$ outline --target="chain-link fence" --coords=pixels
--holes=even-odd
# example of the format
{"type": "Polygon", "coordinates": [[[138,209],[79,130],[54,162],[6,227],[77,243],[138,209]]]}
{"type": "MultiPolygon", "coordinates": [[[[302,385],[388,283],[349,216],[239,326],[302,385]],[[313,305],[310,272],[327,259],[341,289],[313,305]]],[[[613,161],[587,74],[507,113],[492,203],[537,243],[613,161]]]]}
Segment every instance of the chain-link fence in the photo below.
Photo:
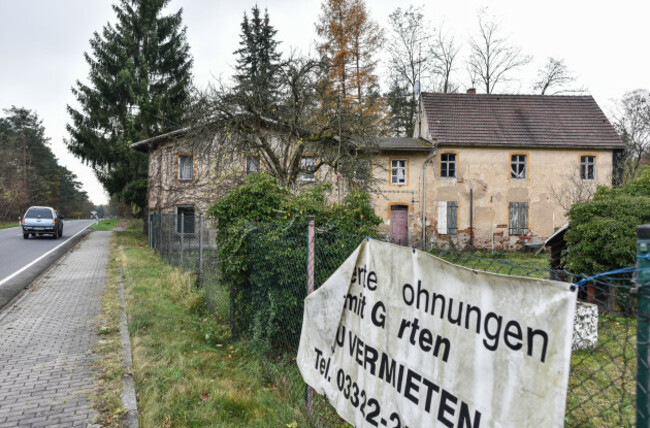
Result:
{"type": "MultiPolygon", "coordinates": [[[[239,238],[238,248],[246,254],[244,273],[235,285],[226,283],[221,278],[220,262],[215,244],[214,230],[206,219],[198,216],[189,220],[183,216],[151,214],[149,244],[169,263],[197,272],[198,286],[204,287],[208,308],[229,323],[233,336],[250,341],[263,357],[271,382],[301,409],[307,425],[323,427],[346,426],[323,398],[308,392],[295,363],[303,314],[303,301],[308,291],[310,274],[313,269],[313,285],[316,290],[357,247],[364,237],[338,234],[319,228],[313,229],[313,268],[309,259],[309,229],[307,224],[250,224],[239,238]]],[[[531,258],[535,263],[525,261],[526,257],[509,260],[507,254],[490,252],[453,252],[433,249],[433,254],[451,262],[474,269],[502,274],[557,279],[580,285],[578,291],[579,304],[577,310],[565,421],[565,426],[635,426],[637,378],[637,294],[633,290],[632,272],[589,279],[564,271],[554,271],[544,266],[544,260],[531,258]]],[[[642,412],[638,418],[647,418],[642,412]]]]}

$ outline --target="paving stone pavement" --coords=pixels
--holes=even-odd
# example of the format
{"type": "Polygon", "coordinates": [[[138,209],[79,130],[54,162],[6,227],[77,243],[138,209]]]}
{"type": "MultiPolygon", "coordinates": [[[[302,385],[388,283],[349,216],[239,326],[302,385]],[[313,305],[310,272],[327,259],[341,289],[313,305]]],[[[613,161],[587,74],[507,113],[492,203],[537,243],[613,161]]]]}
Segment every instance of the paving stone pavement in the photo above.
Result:
{"type": "Polygon", "coordinates": [[[0,408],[0,428],[17,427],[57,427],[88,426],[96,415],[92,407],[93,372],[90,364],[94,359],[92,352],[99,326],[95,319],[100,311],[100,299],[105,283],[111,232],[94,231],[74,249],[66,255],[13,307],[0,315],[0,408]]]}

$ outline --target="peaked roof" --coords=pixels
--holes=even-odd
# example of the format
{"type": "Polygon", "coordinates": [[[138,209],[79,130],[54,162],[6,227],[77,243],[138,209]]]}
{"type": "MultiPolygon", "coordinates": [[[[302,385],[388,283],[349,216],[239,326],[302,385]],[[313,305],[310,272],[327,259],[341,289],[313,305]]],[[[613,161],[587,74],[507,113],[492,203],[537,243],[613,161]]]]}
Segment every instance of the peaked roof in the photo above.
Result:
{"type": "Polygon", "coordinates": [[[591,96],[504,95],[484,94],[451,94],[421,93],[422,103],[432,137],[440,145],[493,146],[546,147],[565,148],[622,149],[624,145],[608,119],[591,96]]]}

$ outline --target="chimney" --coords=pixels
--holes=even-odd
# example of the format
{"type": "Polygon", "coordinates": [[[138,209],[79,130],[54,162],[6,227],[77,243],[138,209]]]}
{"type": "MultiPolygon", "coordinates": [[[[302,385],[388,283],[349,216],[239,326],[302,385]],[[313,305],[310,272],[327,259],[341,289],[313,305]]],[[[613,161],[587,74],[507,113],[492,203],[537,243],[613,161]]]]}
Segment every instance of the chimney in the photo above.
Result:
{"type": "Polygon", "coordinates": [[[466,93],[469,94],[476,94],[476,88],[469,88],[466,93]]]}

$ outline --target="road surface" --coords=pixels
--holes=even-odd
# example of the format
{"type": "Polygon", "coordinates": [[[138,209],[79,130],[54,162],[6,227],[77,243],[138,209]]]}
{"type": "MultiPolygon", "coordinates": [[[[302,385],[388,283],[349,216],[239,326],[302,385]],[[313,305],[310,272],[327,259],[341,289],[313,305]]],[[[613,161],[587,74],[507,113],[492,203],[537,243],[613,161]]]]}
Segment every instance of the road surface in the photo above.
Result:
{"type": "Polygon", "coordinates": [[[0,309],[18,292],[28,285],[27,281],[31,282],[41,272],[55,260],[69,247],[73,238],[79,238],[77,234],[93,224],[96,220],[69,220],[64,222],[63,237],[54,240],[50,236],[23,238],[21,227],[8,228],[0,230],[0,309]],[[14,289],[18,290],[15,294],[14,289]]]}

